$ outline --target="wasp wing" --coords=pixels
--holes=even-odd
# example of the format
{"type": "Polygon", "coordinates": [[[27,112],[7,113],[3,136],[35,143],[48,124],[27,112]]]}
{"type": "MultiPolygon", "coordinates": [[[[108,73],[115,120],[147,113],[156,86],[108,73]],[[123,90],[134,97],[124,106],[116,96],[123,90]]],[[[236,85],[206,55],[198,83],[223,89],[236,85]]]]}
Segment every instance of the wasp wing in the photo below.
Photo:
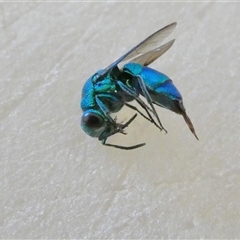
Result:
{"type": "Polygon", "coordinates": [[[154,33],[141,42],[131,49],[121,57],[117,60],[111,64],[101,72],[100,76],[104,76],[106,74],[113,68],[119,64],[120,62],[128,60],[135,57],[136,56],[144,54],[156,48],[164,39],[170,35],[175,28],[177,24],[176,22],[173,23],[168,25],[154,33]]]}
{"type": "Polygon", "coordinates": [[[161,46],[137,57],[131,60],[131,62],[138,63],[144,66],[148,66],[150,64],[166,52],[173,44],[175,40],[174,39],[161,46]]]}

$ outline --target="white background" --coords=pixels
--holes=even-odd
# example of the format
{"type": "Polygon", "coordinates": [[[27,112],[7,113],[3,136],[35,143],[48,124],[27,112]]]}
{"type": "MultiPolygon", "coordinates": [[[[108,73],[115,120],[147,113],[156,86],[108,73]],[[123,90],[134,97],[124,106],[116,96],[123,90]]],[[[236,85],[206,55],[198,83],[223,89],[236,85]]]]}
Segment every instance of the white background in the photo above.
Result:
{"type": "MultiPolygon", "coordinates": [[[[7,238],[238,238],[240,234],[240,154],[239,146],[240,104],[240,3],[98,3],[94,3],[0,3],[0,172],[1,176],[0,215],[0,238],[7,238]],[[151,66],[171,77],[183,96],[185,106],[198,134],[200,141],[196,140],[180,115],[158,108],[158,112],[164,126],[168,131],[168,135],[158,131],[154,126],[140,116],[126,129],[128,136],[118,134],[109,139],[109,143],[128,145],[146,142],[146,147],[131,151],[125,151],[103,146],[99,141],[86,135],[82,130],[79,124],[82,113],[79,107],[82,86],[89,77],[100,68],[104,68],[146,37],[155,31],[174,21],[178,21],[178,26],[169,39],[176,38],[174,46],[151,66]]],[[[119,119],[125,121],[133,115],[133,111],[122,111],[117,114],[119,119]]]]}

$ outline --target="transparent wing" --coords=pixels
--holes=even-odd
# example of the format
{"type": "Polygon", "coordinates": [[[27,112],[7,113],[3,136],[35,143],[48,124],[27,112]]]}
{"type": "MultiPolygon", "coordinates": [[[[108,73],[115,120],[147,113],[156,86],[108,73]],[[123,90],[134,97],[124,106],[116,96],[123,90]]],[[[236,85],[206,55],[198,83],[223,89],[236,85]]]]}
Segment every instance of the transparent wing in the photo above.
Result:
{"type": "Polygon", "coordinates": [[[175,28],[177,24],[178,23],[173,23],[159,30],[153,34],[151,35],[140,43],[137,46],[130,50],[122,60],[123,61],[130,59],[138,55],[143,54],[152,50],[159,46],[162,41],[170,35],[175,28]]]}
{"type": "Polygon", "coordinates": [[[168,25],[154,33],[141,42],[131,49],[121,57],[117,60],[111,64],[106,68],[102,71],[100,75],[103,76],[118,64],[123,61],[133,58],[136,56],[144,54],[154,49],[156,49],[163,40],[170,35],[175,28],[177,24],[176,22],[173,23],[168,25]]]}
{"type": "Polygon", "coordinates": [[[175,40],[174,39],[161,46],[137,57],[131,60],[131,62],[138,63],[144,66],[148,66],[150,64],[166,52],[173,44],[175,40]]]}

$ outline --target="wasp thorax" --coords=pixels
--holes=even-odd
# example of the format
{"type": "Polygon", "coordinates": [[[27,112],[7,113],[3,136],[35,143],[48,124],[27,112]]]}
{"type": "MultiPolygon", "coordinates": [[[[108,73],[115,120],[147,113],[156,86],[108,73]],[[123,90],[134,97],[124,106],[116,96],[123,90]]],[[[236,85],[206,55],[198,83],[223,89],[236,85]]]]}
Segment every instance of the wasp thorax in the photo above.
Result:
{"type": "Polygon", "coordinates": [[[82,123],[88,127],[91,128],[97,128],[101,127],[104,123],[104,120],[102,116],[96,113],[90,112],[92,113],[87,112],[89,113],[85,113],[82,117],[82,123]]]}

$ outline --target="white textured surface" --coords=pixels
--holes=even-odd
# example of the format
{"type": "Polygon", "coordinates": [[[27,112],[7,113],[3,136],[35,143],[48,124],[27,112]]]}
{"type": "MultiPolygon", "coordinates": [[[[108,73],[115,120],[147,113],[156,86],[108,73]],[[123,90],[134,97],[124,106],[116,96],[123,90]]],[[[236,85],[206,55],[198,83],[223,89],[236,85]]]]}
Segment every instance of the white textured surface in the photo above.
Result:
{"type": "MultiPolygon", "coordinates": [[[[240,238],[240,152],[239,148],[240,106],[240,18],[238,3],[0,3],[0,79],[0,144],[1,193],[0,198],[0,238],[188,238],[240,238]],[[139,116],[127,130],[128,136],[118,135],[113,137],[111,143],[133,144],[139,142],[147,142],[146,147],[132,151],[122,151],[102,146],[100,142],[85,135],[79,125],[81,114],[79,107],[81,89],[86,79],[97,70],[106,66],[153,32],[176,20],[178,25],[172,36],[176,38],[174,46],[152,66],[170,76],[183,95],[185,105],[201,141],[197,142],[188,129],[181,116],[158,108],[162,122],[169,132],[166,136],[139,116]]],[[[125,121],[132,113],[118,113],[125,121]]]]}

